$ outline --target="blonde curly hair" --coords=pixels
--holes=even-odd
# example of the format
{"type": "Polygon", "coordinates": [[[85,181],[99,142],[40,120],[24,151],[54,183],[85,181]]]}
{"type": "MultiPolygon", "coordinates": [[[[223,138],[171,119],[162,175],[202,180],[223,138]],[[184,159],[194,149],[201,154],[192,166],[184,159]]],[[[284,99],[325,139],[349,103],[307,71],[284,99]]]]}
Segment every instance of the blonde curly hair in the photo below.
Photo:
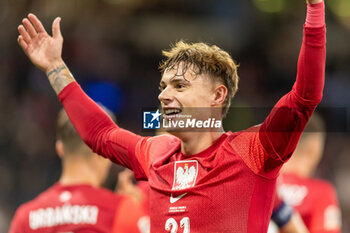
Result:
{"type": "Polygon", "coordinates": [[[162,53],[166,58],[160,63],[159,68],[162,74],[167,70],[175,68],[181,62],[185,63],[183,73],[185,73],[188,67],[192,65],[194,66],[194,72],[197,74],[207,74],[215,80],[220,81],[227,88],[228,92],[223,104],[222,113],[224,117],[227,113],[231,103],[231,100],[237,92],[239,79],[237,72],[238,66],[227,52],[214,45],[209,45],[205,43],[187,43],[181,40],[174,45],[173,44],[169,50],[163,50],[162,53]]]}

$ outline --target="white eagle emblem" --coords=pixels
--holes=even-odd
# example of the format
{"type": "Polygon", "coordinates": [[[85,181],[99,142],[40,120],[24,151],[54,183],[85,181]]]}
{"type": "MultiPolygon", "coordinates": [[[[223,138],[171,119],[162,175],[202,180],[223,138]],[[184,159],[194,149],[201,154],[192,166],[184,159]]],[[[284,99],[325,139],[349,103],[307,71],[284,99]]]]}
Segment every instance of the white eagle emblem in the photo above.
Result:
{"type": "Polygon", "coordinates": [[[197,177],[198,166],[198,162],[196,160],[192,160],[190,161],[179,161],[175,162],[175,175],[174,179],[173,190],[180,190],[195,186],[194,185],[197,177]]]}

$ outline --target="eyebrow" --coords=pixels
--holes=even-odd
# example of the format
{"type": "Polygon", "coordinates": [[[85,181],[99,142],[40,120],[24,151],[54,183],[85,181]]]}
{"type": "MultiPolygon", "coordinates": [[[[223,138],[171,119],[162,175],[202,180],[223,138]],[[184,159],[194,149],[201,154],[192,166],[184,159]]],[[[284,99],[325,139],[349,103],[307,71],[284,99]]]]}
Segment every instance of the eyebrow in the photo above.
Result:
{"type": "MultiPolygon", "coordinates": [[[[169,84],[183,81],[187,83],[189,83],[191,82],[186,79],[182,77],[183,78],[177,77],[179,76],[174,76],[174,77],[170,79],[169,83],[171,83],[169,84]]],[[[164,81],[161,81],[159,85],[161,86],[165,86],[166,85],[164,81]]]]}

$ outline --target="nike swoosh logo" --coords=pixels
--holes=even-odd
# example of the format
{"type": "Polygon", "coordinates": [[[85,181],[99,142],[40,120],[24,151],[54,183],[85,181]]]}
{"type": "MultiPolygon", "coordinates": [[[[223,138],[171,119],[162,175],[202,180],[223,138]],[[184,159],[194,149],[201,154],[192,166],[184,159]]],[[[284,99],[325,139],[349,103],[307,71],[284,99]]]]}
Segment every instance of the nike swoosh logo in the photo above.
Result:
{"type": "Polygon", "coordinates": [[[171,194],[170,199],[170,203],[172,204],[176,202],[188,193],[183,193],[185,194],[182,194],[176,197],[173,197],[173,194],[171,194]]]}

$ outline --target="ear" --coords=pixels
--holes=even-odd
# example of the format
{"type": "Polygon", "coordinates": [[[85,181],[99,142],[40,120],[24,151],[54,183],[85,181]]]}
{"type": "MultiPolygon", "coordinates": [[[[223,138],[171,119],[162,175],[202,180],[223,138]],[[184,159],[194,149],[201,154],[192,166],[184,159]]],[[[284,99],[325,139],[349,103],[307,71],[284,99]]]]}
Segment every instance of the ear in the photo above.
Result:
{"type": "Polygon", "coordinates": [[[214,94],[214,96],[213,100],[211,104],[211,106],[217,106],[222,105],[226,98],[227,94],[227,88],[223,85],[221,84],[216,87],[213,94],[214,94]]]}
{"type": "Polygon", "coordinates": [[[56,142],[55,148],[56,146],[56,152],[61,159],[63,158],[64,154],[64,147],[62,141],[58,140],[56,142]]]}

